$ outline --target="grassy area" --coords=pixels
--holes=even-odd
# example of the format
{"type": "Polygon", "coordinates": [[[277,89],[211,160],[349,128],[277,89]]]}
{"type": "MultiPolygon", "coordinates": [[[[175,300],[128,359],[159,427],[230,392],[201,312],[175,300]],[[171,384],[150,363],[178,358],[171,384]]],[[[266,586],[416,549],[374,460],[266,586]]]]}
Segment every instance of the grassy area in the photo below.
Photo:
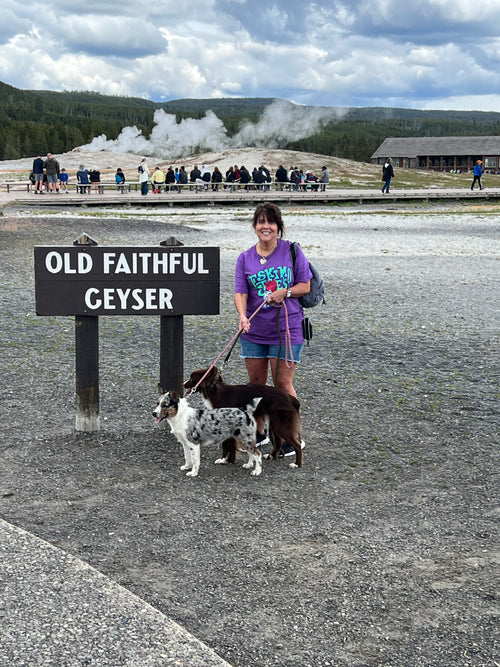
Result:
{"type": "MultiPolygon", "coordinates": [[[[454,188],[461,189],[470,187],[473,177],[472,173],[464,173],[454,174],[447,172],[429,171],[425,170],[405,169],[395,167],[395,177],[392,186],[398,189],[439,188],[454,188]]],[[[381,188],[381,177],[382,169],[380,165],[343,161],[339,168],[330,172],[331,186],[335,187],[356,188],[381,188]]],[[[483,178],[483,186],[488,187],[500,187],[500,175],[492,175],[486,174],[483,178]]]]}

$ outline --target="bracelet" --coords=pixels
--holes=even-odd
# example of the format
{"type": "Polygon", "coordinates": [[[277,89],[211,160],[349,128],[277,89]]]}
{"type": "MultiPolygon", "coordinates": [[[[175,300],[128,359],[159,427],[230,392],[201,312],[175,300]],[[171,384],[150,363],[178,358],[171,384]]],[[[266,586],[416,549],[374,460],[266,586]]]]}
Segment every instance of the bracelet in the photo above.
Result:
{"type": "Polygon", "coordinates": [[[286,298],[290,298],[292,295],[292,288],[288,288],[286,292],[286,298]]]}

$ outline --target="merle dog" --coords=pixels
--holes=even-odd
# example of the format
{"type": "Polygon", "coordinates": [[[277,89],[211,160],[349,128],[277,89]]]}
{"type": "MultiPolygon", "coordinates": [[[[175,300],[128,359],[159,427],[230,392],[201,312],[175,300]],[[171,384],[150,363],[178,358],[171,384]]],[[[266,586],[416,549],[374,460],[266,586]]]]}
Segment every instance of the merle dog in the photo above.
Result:
{"type": "MultiPolygon", "coordinates": [[[[198,475],[200,460],[200,444],[219,443],[229,438],[234,438],[239,448],[249,452],[249,461],[242,467],[249,468],[255,467],[250,474],[255,476],[260,475],[262,470],[262,456],[256,445],[256,423],[253,414],[261,398],[254,398],[243,408],[229,407],[218,409],[197,409],[190,406],[185,398],[181,398],[177,392],[172,391],[166,392],[159,386],[159,397],[157,406],[153,412],[155,423],[160,423],[166,419],[171,427],[171,431],[182,445],[184,450],[185,463],[180,470],[188,470],[187,475],[193,477],[198,475]]],[[[227,463],[227,457],[215,460],[215,463],[227,463]]]]}

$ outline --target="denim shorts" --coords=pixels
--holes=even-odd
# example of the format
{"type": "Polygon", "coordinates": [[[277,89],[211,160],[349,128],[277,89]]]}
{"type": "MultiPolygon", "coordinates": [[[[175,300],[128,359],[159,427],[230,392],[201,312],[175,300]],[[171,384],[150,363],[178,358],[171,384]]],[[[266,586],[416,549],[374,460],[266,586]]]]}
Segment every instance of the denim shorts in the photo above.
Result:
{"type": "MultiPolygon", "coordinates": [[[[278,358],[280,345],[270,345],[254,343],[240,338],[241,348],[240,358],[278,358]]],[[[292,346],[293,361],[299,364],[303,344],[297,344],[292,346]]],[[[280,359],[285,359],[286,348],[284,344],[281,347],[280,359]]],[[[292,361],[288,353],[287,361],[292,361]]]]}

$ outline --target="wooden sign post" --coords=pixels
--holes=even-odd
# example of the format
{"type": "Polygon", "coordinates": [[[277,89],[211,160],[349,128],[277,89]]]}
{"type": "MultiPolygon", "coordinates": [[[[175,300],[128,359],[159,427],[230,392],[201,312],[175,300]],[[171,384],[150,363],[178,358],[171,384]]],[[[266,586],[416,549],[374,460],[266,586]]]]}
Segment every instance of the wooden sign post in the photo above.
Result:
{"type": "MultiPolygon", "coordinates": [[[[76,404],[75,427],[76,431],[91,432],[100,430],[99,400],[99,316],[85,315],[75,315],[75,367],[76,389],[76,404]]],[[[92,238],[86,235],[82,235],[72,243],[76,246],[93,246],[98,245],[92,238]]]]}

